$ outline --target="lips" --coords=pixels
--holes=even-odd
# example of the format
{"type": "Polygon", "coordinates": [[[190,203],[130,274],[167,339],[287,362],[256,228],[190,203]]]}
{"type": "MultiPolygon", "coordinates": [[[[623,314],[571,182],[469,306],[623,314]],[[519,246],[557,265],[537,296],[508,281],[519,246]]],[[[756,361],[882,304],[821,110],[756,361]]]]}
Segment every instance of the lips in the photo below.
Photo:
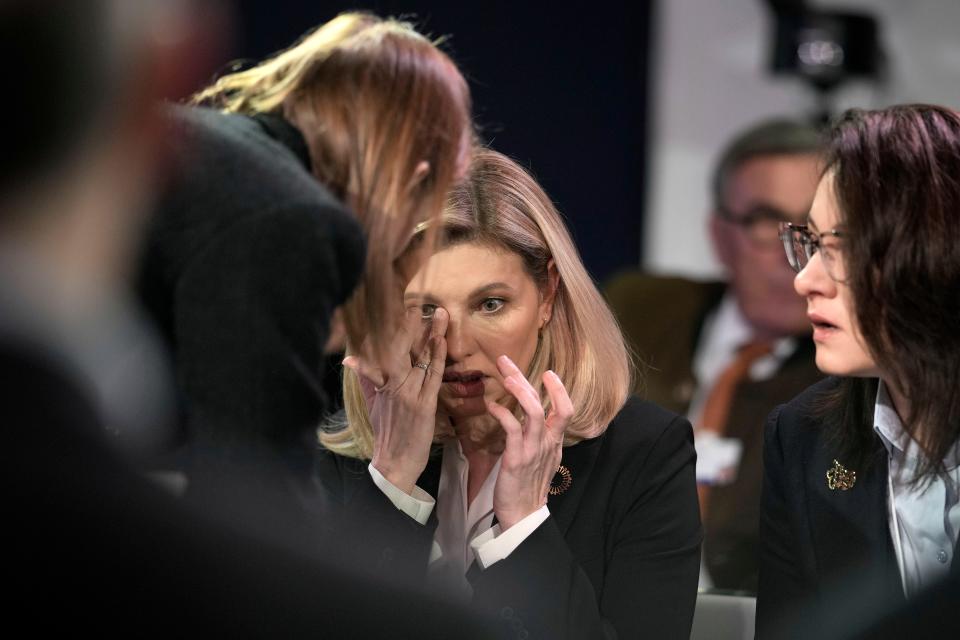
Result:
{"type": "Polygon", "coordinates": [[[453,395],[463,397],[479,396],[484,394],[484,373],[480,371],[456,371],[448,370],[444,372],[443,381],[448,389],[453,395]]]}
{"type": "Polygon", "coordinates": [[[813,327],[813,340],[818,341],[825,340],[839,330],[838,326],[832,323],[825,317],[817,313],[811,312],[807,315],[813,327]]]}

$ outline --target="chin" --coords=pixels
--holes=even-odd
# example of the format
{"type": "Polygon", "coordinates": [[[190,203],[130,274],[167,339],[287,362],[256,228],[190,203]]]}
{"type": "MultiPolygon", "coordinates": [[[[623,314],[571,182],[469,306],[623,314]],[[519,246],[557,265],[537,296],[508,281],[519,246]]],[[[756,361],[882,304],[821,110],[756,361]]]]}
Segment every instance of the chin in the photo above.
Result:
{"type": "Polygon", "coordinates": [[[815,362],[817,367],[823,374],[845,377],[879,377],[879,372],[872,361],[862,361],[846,358],[841,355],[825,351],[818,345],[815,362]]]}
{"type": "Polygon", "coordinates": [[[442,403],[444,411],[453,419],[465,419],[487,414],[487,411],[483,395],[478,397],[458,398],[451,400],[444,400],[442,403]]]}

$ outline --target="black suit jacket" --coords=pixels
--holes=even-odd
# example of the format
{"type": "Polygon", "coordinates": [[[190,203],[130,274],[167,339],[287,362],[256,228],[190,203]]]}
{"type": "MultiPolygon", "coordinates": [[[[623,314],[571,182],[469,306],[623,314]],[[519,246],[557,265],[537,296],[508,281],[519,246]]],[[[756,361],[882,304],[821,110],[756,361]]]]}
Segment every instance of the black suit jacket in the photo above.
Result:
{"type": "MultiPolygon", "coordinates": [[[[691,428],[684,419],[640,399],[631,399],[602,436],[564,448],[562,462],[571,472],[572,484],[566,492],[548,498],[550,517],[508,557],[482,572],[475,567],[467,573],[474,589],[474,604],[481,610],[502,619],[507,638],[688,638],[696,596],[701,535],[694,474],[695,460],[691,428]]],[[[435,513],[424,527],[396,509],[372,482],[364,461],[346,459],[322,450],[317,460],[318,509],[335,509],[338,516],[325,518],[345,557],[379,575],[423,576],[437,520],[435,513]]],[[[433,458],[417,485],[436,497],[440,471],[440,458],[433,458]]]]}
{"type": "MultiPolygon", "coordinates": [[[[888,607],[904,602],[903,590],[889,529],[888,510],[887,455],[879,435],[871,441],[871,450],[865,453],[876,461],[866,469],[858,469],[854,486],[846,491],[828,489],[826,474],[836,460],[845,463],[816,412],[824,394],[837,387],[838,378],[827,378],[771,413],[765,428],[764,455],[764,479],[761,522],[761,567],[757,609],[757,629],[759,638],[786,636],[810,637],[824,630],[811,627],[827,619],[854,615],[854,604],[862,593],[870,593],[871,607],[888,607]],[[828,612],[822,615],[808,615],[813,610],[828,612]]],[[[951,570],[956,573],[960,567],[955,555],[951,570]]]]}
{"type": "MultiPolygon", "coordinates": [[[[704,559],[714,585],[719,588],[753,591],[757,589],[760,491],[762,484],[762,438],[764,421],[773,408],[795,396],[822,377],[814,362],[815,348],[807,336],[797,336],[798,346],[769,380],[743,380],[735,391],[727,424],[727,436],[741,440],[743,450],[736,480],[728,485],[711,488],[704,528],[704,559]]],[[[697,384],[693,369],[693,360],[705,321],[719,306],[726,291],[726,285],[718,282],[699,282],[681,278],[663,277],[628,271],[612,279],[605,288],[606,295],[632,345],[647,367],[640,393],[651,400],[683,415],[687,412],[697,384]]]]}
{"type": "Polygon", "coordinates": [[[363,270],[364,238],[356,218],[310,174],[308,153],[300,132],[277,116],[228,115],[204,108],[169,107],[171,175],[148,231],[138,285],[141,298],[171,346],[189,441],[293,443],[318,425],[326,406],[321,380],[325,367],[322,350],[328,336],[331,314],[350,294],[363,270]]]}

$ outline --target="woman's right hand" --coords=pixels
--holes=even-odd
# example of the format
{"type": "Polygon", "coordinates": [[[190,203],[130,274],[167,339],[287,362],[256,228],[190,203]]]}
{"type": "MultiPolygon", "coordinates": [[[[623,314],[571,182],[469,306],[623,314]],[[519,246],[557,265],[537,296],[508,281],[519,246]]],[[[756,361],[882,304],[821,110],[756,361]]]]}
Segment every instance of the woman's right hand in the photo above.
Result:
{"type": "Polygon", "coordinates": [[[407,494],[412,494],[416,482],[426,466],[436,426],[437,402],[446,360],[446,332],[448,316],[445,310],[437,308],[428,327],[424,328],[420,308],[408,310],[404,323],[390,339],[388,353],[378,367],[368,356],[349,355],[342,363],[357,374],[364,392],[374,436],[372,464],[381,475],[407,494]]]}

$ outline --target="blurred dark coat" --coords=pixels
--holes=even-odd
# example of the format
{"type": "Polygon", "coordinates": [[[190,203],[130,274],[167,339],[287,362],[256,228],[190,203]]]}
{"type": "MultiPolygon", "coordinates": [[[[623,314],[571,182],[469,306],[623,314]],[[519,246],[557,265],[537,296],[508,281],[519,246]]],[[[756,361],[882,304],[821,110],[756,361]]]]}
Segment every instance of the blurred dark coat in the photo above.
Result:
{"type": "MultiPolygon", "coordinates": [[[[473,589],[473,603],[478,609],[502,620],[511,638],[689,638],[698,582],[701,534],[695,484],[692,430],[684,419],[635,397],[623,408],[603,435],[563,449],[562,464],[570,470],[572,483],[568,491],[548,497],[549,517],[505,559],[482,571],[475,565],[466,573],[473,589]]],[[[333,540],[339,541],[343,553],[377,576],[424,576],[438,519],[434,511],[424,527],[397,509],[372,481],[365,462],[322,451],[317,460],[320,508],[337,516],[326,519],[333,540]]],[[[438,495],[442,457],[434,455],[417,484],[434,497],[438,495]]]]}
{"type": "MultiPolygon", "coordinates": [[[[709,507],[704,524],[704,559],[714,586],[723,589],[755,591],[757,586],[759,510],[762,479],[762,440],[764,419],[774,407],[790,399],[822,377],[814,362],[815,351],[811,339],[798,336],[798,347],[768,380],[743,380],[734,393],[725,436],[739,439],[744,446],[736,480],[727,486],[711,487],[709,507]]],[[[717,282],[702,282],[630,272],[616,277],[605,287],[604,292],[625,334],[646,368],[639,394],[679,414],[686,414],[698,385],[693,370],[693,361],[705,320],[720,306],[727,285],[717,282]]]]}
{"type": "Polygon", "coordinates": [[[212,508],[200,513],[175,500],[129,467],[114,451],[102,407],[90,397],[90,380],[79,374],[70,357],[41,339],[24,339],[23,331],[11,336],[0,327],[0,376],[4,380],[2,421],[7,431],[0,474],[5,521],[0,536],[8,556],[4,562],[6,623],[12,628],[28,629],[31,635],[75,634],[78,629],[94,630],[102,637],[141,635],[172,637],[345,637],[490,638],[489,627],[454,606],[353,575],[276,541],[223,523],[212,508]]]}
{"type": "MultiPolygon", "coordinates": [[[[770,414],[765,429],[764,459],[765,463],[761,527],[761,567],[757,609],[758,638],[819,637],[839,621],[851,630],[904,603],[903,587],[890,534],[888,509],[887,452],[878,435],[871,440],[871,449],[861,456],[873,462],[865,468],[850,468],[857,473],[855,483],[849,490],[829,490],[826,475],[836,460],[845,464],[837,443],[824,427],[825,417],[816,415],[824,394],[836,388],[840,379],[832,377],[818,383],[770,414]]],[[[956,554],[960,549],[958,544],[951,567],[954,594],[960,567],[956,554]]],[[[926,629],[933,629],[937,622],[927,611],[926,629]]],[[[919,598],[917,607],[937,605],[928,599],[919,598]]],[[[941,611],[956,620],[956,612],[941,605],[941,611]]]]}
{"type": "Polygon", "coordinates": [[[280,117],[228,115],[204,108],[169,107],[171,175],[148,233],[138,287],[141,297],[172,349],[188,442],[295,444],[317,427],[327,405],[322,380],[324,369],[323,351],[333,310],[347,299],[362,274],[365,242],[357,219],[310,172],[308,151],[300,133],[280,117]]]}

